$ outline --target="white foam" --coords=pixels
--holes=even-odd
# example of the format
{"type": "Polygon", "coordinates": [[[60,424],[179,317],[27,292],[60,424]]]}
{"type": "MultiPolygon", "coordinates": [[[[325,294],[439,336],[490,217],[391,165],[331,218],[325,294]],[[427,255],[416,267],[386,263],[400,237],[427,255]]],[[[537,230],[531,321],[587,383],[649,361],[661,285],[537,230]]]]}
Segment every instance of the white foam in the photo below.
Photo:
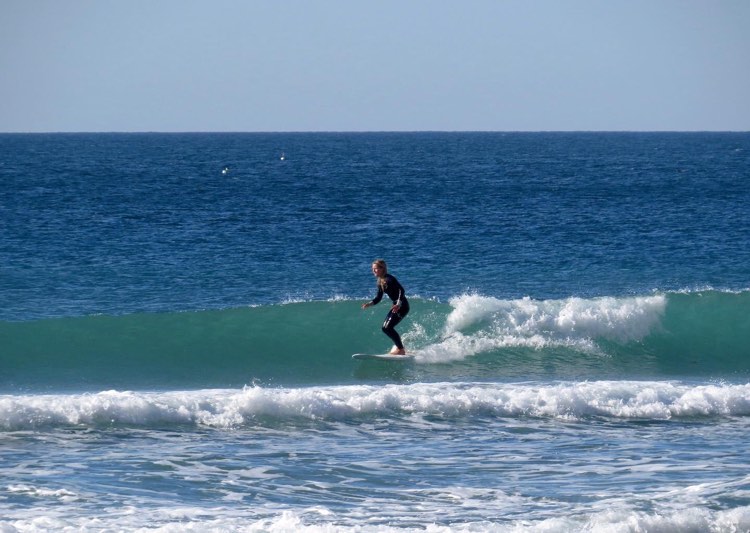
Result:
{"type": "Polygon", "coordinates": [[[55,489],[42,488],[26,484],[18,484],[16,485],[9,485],[6,489],[8,493],[15,494],[23,494],[34,498],[58,500],[64,502],[70,502],[78,499],[78,496],[74,493],[65,489],[55,489]]]}
{"type": "Polygon", "coordinates": [[[558,300],[535,300],[528,298],[505,300],[473,294],[465,294],[451,300],[452,311],[447,318],[443,332],[445,339],[420,350],[421,360],[428,362],[448,362],[491,350],[510,347],[525,347],[539,349],[551,346],[564,346],[598,354],[597,340],[606,339],[624,343],[642,340],[657,327],[668,303],[665,295],[657,295],[619,298],[605,297],[591,299],[573,298],[558,300]]]}
{"type": "Polygon", "coordinates": [[[91,426],[126,425],[157,427],[167,424],[183,424],[224,428],[264,424],[269,419],[284,422],[327,420],[349,420],[364,416],[430,416],[463,417],[480,414],[501,417],[523,417],[582,418],[596,416],[630,419],[662,420],[685,417],[750,416],[750,384],[723,384],[693,385],[670,382],[598,381],[549,384],[443,383],[421,383],[405,385],[368,386],[363,385],[274,389],[251,387],[240,390],[211,390],[172,392],[129,392],[107,391],[96,394],[0,396],[0,428],[6,430],[29,429],[66,425],[91,426]]]}
{"type": "Polygon", "coordinates": [[[198,531],[255,533],[259,532],[282,533],[333,533],[358,531],[362,533],[387,532],[409,533],[414,532],[441,533],[481,531],[491,533],[565,533],[573,531],[595,531],[599,533],[633,533],[647,531],[651,533],[696,532],[733,533],[750,530],[750,507],[742,507],[726,510],[712,510],[696,507],[649,513],[624,507],[563,517],[535,520],[480,521],[454,522],[449,525],[426,523],[420,526],[378,523],[369,525],[366,520],[354,521],[350,517],[339,517],[324,508],[313,508],[302,511],[282,511],[263,518],[223,513],[224,509],[202,509],[178,508],[133,512],[125,510],[96,517],[74,517],[55,515],[0,520],[0,533],[33,533],[51,531],[77,531],[81,533],[124,530],[136,532],[178,533],[198,531]]]}
{"type": "Polygon", "coordinates": [[[464,295],[450,300],[453,309],[446,322],[446,335],[487,322],[496,330],[511,335],[527,337],[539,334],[555,338],[566,337],[592,338],[603,337],[624,341],[639,340],[649,333],[662,316],[666,305],[666,296],[660,295],[620,298],[608,297],[590,299],[574,298],[559,300],[535,300],[528,298],[513,300],[504,300],[476,295],[464,295]]]}

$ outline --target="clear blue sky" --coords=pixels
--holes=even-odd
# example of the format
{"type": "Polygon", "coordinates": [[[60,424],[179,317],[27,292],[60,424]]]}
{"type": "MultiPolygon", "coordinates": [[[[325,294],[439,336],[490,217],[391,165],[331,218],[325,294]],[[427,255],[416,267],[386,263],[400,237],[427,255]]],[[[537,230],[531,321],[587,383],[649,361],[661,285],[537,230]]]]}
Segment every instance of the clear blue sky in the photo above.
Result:
{"type": "Polygon", "coordinates": [[[1,0],[0,5],[0,131],[345,131],[486,130],[509,131],[570,130],[750,130],[750,0],[202,0],[1,0]]]}

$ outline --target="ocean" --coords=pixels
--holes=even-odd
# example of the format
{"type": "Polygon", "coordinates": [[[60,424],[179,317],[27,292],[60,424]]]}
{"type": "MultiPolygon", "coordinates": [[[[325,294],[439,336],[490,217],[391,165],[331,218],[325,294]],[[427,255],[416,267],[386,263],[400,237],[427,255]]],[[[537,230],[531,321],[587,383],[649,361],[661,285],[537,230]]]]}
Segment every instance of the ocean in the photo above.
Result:
{"type": "Polygon", "coordinates": [[[750,532],[750,133],[455,133],[0,134],[0,532],[78,531],[349,532],[750,532]],[[377,292],[370,264],[382,257],[407,291],[412,311],[398,327],[414,362],[354,361],[351,353],[385,353],[392,345],[379,329],[390,304],[361,309],[377,292]]]}

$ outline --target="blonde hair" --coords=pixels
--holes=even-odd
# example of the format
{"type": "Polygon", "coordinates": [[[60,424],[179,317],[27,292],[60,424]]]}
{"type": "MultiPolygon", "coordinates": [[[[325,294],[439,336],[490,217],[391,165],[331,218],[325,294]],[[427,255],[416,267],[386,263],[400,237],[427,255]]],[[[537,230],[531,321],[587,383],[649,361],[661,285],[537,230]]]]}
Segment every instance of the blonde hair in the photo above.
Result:
{"type": "Polygon", "coordinates": [[[372,264],[373,266],[377,265],[383,269],[383,275],[378,278],[378,286],[383,289],[387,288],[386,287],[386,276],[388,272],[386,261],[382,259],[375,259],[372,264]]]}

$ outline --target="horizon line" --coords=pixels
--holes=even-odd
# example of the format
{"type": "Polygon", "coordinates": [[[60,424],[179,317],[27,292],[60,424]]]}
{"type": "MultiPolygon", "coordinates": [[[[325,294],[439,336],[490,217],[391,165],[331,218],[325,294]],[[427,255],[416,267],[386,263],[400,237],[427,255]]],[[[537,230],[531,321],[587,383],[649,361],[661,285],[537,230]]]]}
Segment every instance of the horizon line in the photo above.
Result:
{"type": "Polygon", "coordinates": [[[492,133],[503,134],[536,133],[750,133],[750,130],[714,129],[676,130],[588,130],[584,129],[558,130],[545,130],[540,130],[51,130],[29,131],[0,131],[0,135],[68,134],[374,134],[407,134],[430,133],[492,133]]]}

